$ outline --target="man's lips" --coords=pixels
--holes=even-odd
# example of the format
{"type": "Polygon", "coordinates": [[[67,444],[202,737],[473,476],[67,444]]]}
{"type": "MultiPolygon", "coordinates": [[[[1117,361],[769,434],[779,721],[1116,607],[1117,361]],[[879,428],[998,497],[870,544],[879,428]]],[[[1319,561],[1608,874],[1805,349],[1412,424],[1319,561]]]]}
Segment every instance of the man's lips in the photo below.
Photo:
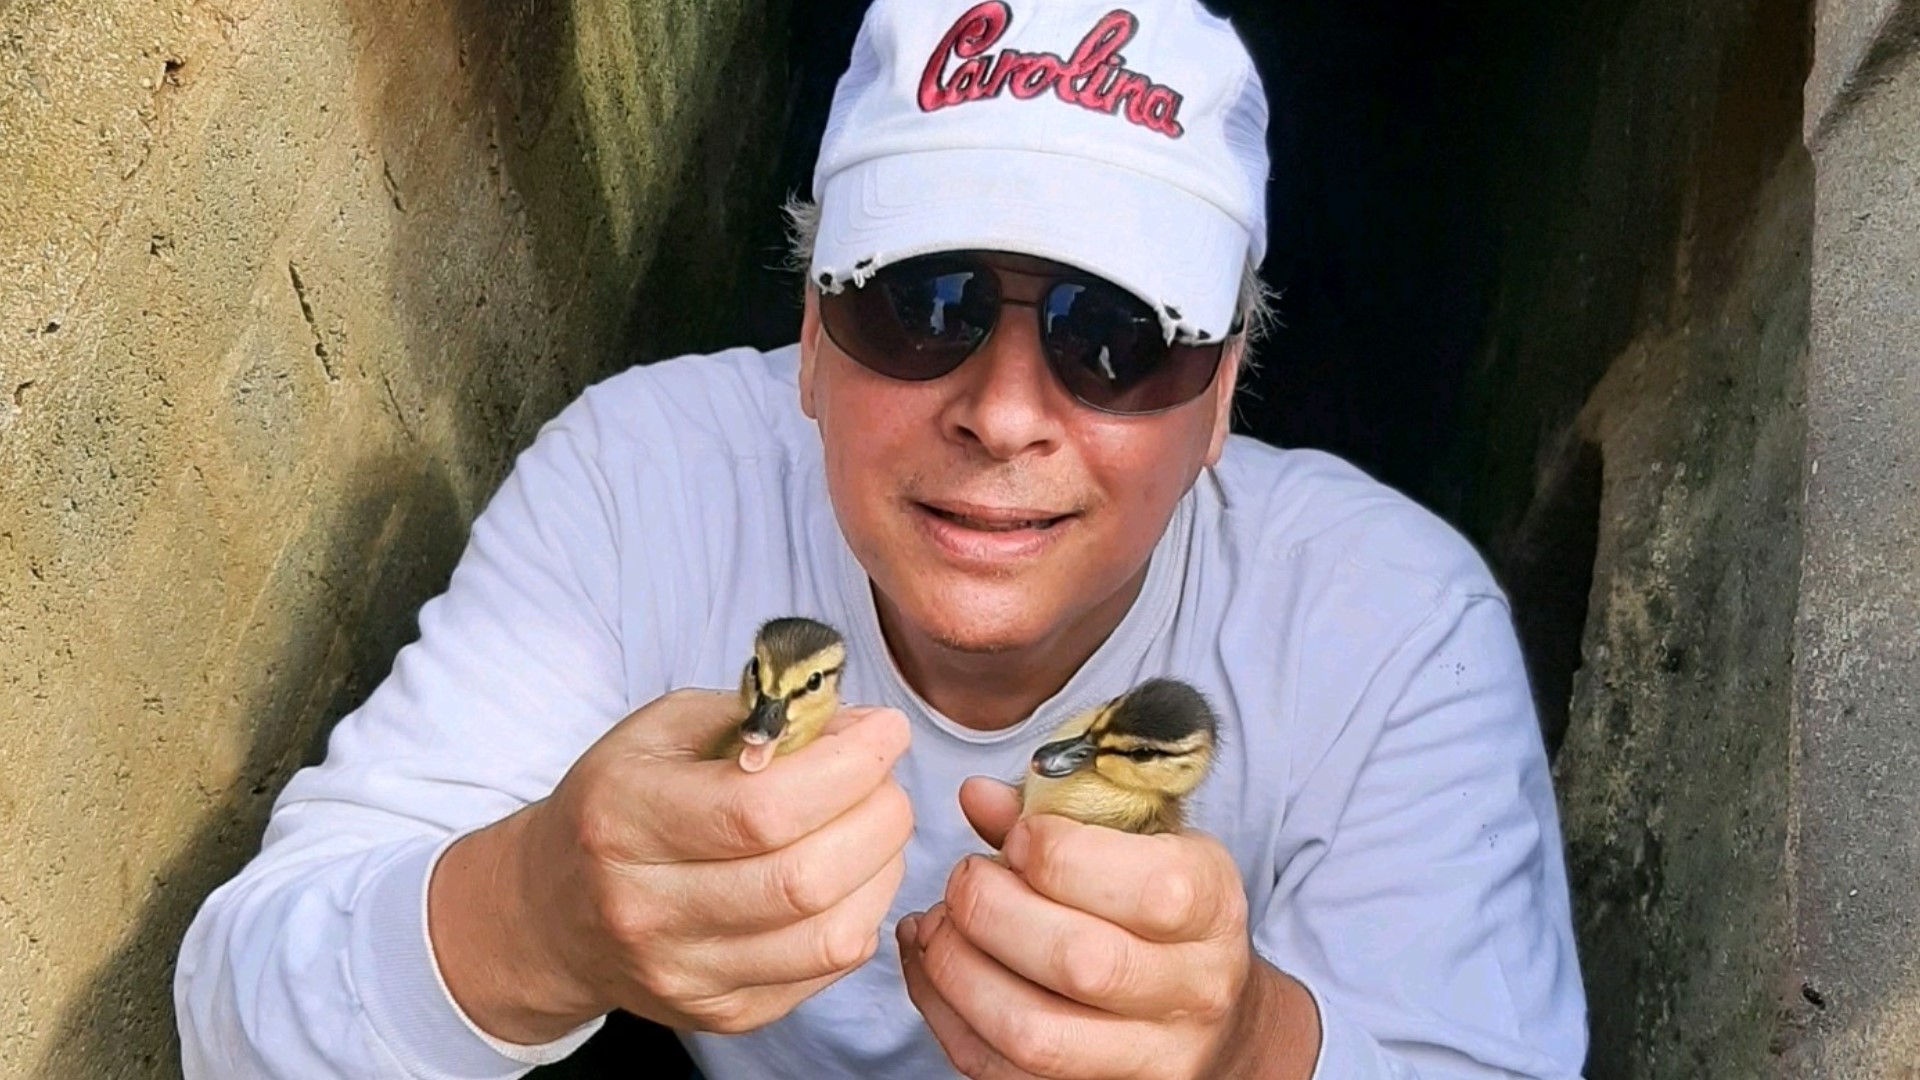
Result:
{"type": "Polygon", "coordinates": [[[990,506],[956,501],[942,500],[934,502],[920,502],[919,506],[936,517],[962,527],[982,532],[1012,532],[1024,530],[1048,530],[1075,515],[1047,509],[990,506]]]}
{"type": "Polygon", "coordinates": [[[1045,508],[984,505],[943,499],[936,502],[910,502],[923,534],[945,561],[962,570],[1004,573],[1044,556],[1058,546],[1079,516],[1078,512],[1064,514],[1045,508]]]}

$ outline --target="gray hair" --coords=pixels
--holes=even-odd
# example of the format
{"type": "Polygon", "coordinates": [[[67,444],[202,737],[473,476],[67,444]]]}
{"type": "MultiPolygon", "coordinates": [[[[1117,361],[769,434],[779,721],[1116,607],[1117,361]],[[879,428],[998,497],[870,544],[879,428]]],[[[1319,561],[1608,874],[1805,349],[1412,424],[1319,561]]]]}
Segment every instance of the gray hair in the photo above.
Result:
{"type": "MultiPolygon", "coordinates": [[[[1260,278],[1257,265],[1249,257],[1243,270],[1238,307],[1244,327],[1240,336],[1249,344],[1263,340],[1278,323],[1275,302],[1278,294],[1269,288],[1260,278]]],[[[808,276],[820,225],[820,210],[817,204],[799,194],[789,197],[782,209],[788,225],[789,252],[787,267],[804,277],[808,276]]],[[[1251,365],[1252,359],[1250,353],[1243,361],[1243,365],[1251,365]]]]}

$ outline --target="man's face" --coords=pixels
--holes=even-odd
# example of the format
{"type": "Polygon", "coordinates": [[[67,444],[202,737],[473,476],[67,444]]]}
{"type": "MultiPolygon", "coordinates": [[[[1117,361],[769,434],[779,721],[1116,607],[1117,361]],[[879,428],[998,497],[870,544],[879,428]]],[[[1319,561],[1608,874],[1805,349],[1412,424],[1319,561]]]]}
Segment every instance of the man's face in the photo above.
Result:
{"type": "MultiPolygon", "coordinates": [[[[1042,351],[1034,308],[1007,305],[987,343],[947,376],[921,383],[897,380],[872,372],[842,352],[821,327],[817,295],[808,291],[799,382],[803,410],[821,429],[829,489],[843,533],[877,587],[882,611],[945,648],[978,653],[1039,648],[1089,630],[1104,638],[1133,601],[1150,555],[1177,503],[1203,467],[1218,461],[1227,433],[1239,349],[1230,348],[1212,385],[1193,402],[1159,414],[1134,418],[1104,414],[1078,403],[1056,380],[1042,351]]],[[[1036,301],[1060,268],[1043,260],[990,255],[1008,300],[1036,301]]]]}

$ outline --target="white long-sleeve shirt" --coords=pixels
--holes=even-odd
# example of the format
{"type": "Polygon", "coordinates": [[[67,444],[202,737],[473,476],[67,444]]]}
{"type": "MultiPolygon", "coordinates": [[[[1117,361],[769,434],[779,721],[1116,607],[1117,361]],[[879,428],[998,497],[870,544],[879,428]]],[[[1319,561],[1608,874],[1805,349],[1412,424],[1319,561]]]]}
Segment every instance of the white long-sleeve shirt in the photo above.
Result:
{"type": "Polygon", "coordinates": [[[774,615],[807,614],[839,626],[849,639],[845,700],[903,709],[914,733],[896,774],[916,806],[907,873],[872,961],[771,1026],[744,1036],[689,1035],[689,1049],[710,1080],[952,1076],[904,989],[891,924],[939,899],[953,863],[984,848],[957,809],[956,790],[969,774],[1017,778],[1038,739],[1067,716],[1155,674],[1176,674],[1200,686],[1222,714],[1219,763],[1194,803],[1194,823],[1224,841],[1243,874],[1257,953],[1306,984],[1322,1011],[1318,1080],[1577,1076],[1587,1042],[1555,803],[1508,607],[1474,549],[1439,520],[1335,458],[1236,438],[1183,501],[1153,554],[1145,587],[1119,627],[1069,683],[1022,724],[990,734],[962,728],[926,705],[901,678],[881,639],[868,580],[839,532],[825,488],[819,434],[797,408],[795,347],[770,353],[742,350],[636,368],[595,387],[544,428],[480,518],[446,592],[422,608],[420,640],[401,651],[389,678],[334,730],[325,762],[296,775],[277,801],[259,856],[204,903],[183,943],[174,987],[187,1077],[510,1077],[573,1051],[598,1022],[546,1047],[511,1047],[485,1036],[462,1015],[437,974],[426,928],[425,887],[435,859],[452,840],[548,794],[574,760],[627,713],[678,686],[732,687],[757,624],[774,615]]]}

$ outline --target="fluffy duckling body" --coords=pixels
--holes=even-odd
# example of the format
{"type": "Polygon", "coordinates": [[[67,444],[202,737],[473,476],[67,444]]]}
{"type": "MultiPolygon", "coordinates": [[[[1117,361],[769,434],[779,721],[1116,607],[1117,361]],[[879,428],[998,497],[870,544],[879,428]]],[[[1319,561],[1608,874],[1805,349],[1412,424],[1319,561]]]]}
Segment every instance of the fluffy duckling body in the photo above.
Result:
{"type": "Polygon", "coordinates": [[[816,739],[839,708],[839,680],[847,657],[844,639],[836,629],[818,621],[800,617],[786,617],[767,621],[754,636],[753,654],[743,670],[740,694],[744,716],[739,725],[728,729],[710,749],[708,757],[722,759],[737,758],[744,771],[762,771],[777,756],[793,753],[816,739]]]}
{"type": "Polygon", "coordinates": [[[1172,678],[1155,678],[1063,724],[1034,755],[1021,782],[1022,818],[1038,813],[1054,813],[1084,822],[1144,834],[1179,831],[1186,825],[1185,799],[1205,778],[1213,763],[1218,727],[1215,714],[1203,696],[1192,685],[1172,678]]]}

